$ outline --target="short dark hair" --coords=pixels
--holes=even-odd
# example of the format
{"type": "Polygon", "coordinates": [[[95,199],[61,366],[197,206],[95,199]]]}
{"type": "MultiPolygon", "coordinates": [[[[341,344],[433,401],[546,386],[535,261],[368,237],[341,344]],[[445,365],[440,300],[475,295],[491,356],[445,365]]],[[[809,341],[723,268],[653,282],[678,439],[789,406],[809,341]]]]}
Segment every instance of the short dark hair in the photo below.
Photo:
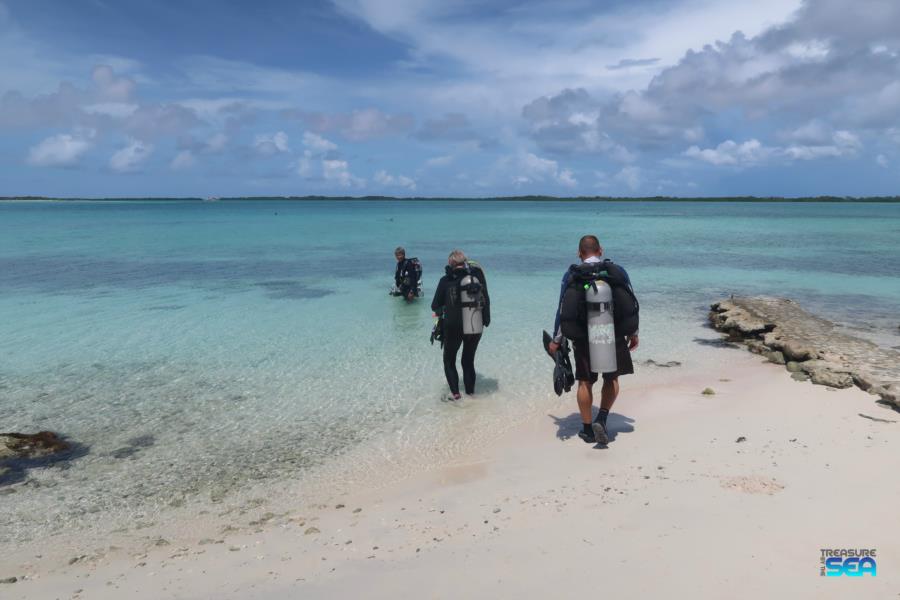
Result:
{"type": "Polygon", "coordinates": [[[583,255],[589,255],[598,254],[602,251],[598,238],[593,235],[584,235],[579,242],[579,253],[583,255]]]}

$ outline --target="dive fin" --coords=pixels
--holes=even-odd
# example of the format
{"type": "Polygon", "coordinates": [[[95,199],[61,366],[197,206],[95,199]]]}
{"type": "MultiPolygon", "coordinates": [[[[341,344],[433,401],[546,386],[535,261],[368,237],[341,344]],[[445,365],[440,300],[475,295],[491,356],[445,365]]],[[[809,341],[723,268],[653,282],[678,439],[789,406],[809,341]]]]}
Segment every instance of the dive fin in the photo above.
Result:
{"type": "Polygon", "coordinates": [[[543,332],[543,346],[546,352],[551,359],[555,359],[549,349],[549,345],[552,341],[552,338],[548,332],[545,329],[543,332]]]}

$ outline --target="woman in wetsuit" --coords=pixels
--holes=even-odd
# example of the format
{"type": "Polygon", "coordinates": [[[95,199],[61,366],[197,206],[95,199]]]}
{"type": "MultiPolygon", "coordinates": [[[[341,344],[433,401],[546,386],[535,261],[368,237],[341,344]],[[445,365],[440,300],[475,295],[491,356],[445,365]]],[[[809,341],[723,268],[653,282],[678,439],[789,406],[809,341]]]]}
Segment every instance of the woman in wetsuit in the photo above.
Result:
{"type": "Polygon", "coordinates": [[[439,281],[431,307],[436,315],[443,315],[443,360],[444,370],[451,393],[450,399],[456,400],[460,399],[459,386],[459,377],[456,367],[456,357],[461,346],[464,387],[467,395],[474,394],[476,376],[474,364],[474,358],[481,336],[480,327],[474,327],[479,333],[465,333],[473,329],[471,325],[473,311],[480,311],[480,321],[487,327],[490,323],[490,302],[484,272],[478,264],[469,260],[461,250],[454,250],[449,257],[445,275],[439,281]],[[468,319],[468,327],[464,327],[464,319],[468,319]]]}

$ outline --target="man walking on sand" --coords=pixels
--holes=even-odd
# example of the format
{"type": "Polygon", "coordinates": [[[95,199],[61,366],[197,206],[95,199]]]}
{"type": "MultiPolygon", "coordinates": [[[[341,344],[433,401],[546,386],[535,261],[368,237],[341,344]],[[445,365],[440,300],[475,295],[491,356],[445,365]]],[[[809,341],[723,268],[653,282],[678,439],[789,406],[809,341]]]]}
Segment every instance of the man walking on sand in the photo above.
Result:
{"type": "Polygon", "coordinates": [[[564,336],[572,339],[575,364],[575,377],[578,382],[577,401],[582,422],[582,430],[577,434],[587,443],[607,444],[609,440],[606,426],[608,415],[619,393],[619,376],[634,373],[630,352],[638,348],[638,304],[633,292],[628,275],[623,268],[607,259],[602,259],[603,251],[597,236],[585,235],[579,241],[578,255],[581,261],[581,265],[572,265],[563,277],[555,319],[553,339],[548,348],[552,356],[558,349],[564,336]],[[590,282],[601,280],[609,284],[612,289],[616,363],[616,370],[599,374],[591,368],[589,343],[585,310],[585,289],[590,287],[590,282]],[[603,380],[600,408],[597,418],[592,423],[593,385],[601,376],[603,380]]]}

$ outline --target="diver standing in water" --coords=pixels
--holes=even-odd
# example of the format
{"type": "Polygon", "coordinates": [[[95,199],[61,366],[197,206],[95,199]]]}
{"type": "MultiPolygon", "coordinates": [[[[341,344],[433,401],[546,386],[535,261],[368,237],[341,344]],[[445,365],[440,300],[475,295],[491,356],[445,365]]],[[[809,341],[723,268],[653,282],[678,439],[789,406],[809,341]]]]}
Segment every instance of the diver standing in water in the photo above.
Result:
{"type": "Polygon", "coordinates": [[[556,314],[553,339],[546,348],[552,357],[560,347],[564,337],[571,339],[574,347],[575,377],[578,383],[577,400],[583,426],[578,435],[586,442],[606,445],[609,441],[606,426],[607,417],[618,395],[619,389],[618,376],[634,373],[630,352],[638,347],[639,306],[626,271],[608,259],[602,259],[603,250],[596,236],[587,235],[580,238],[578,255],[583,263],[571,266],[562,279],[559,302],[556,314]],[[603,381],[600,410],[596,420],[592,422],[593,384],[598,381],[601,373],[603,381]]]}
{"type": "Polygon", "coordinates": [[[396,248],[394,253],[397,264],[395,272],[395,286],[390,290],[390,295],[395,296],[402,296],[408,302],[412,302],[414,298],[420,295],[421,291],[420,285],[422,272],[421,264],[417,258],[406,259],[406,250],[401,246],[396,248]]]}
{"type": "Polygon", "coordinates": [[[459,400],[459,377],[456,367],[457,352],[462,347],[461,363],[463,370],[464,388],[467,395],[474,395],[476,378],[474,358],[484,328],[490,324],[490,301],[484,272],[478,264],[468,259],[462,251],[454,250],[449,256],[446,274],[439,281],[431,307],[435,314],[442,319],[443,355],[444,370],[451,393],[449,400],[459,400]]]}

